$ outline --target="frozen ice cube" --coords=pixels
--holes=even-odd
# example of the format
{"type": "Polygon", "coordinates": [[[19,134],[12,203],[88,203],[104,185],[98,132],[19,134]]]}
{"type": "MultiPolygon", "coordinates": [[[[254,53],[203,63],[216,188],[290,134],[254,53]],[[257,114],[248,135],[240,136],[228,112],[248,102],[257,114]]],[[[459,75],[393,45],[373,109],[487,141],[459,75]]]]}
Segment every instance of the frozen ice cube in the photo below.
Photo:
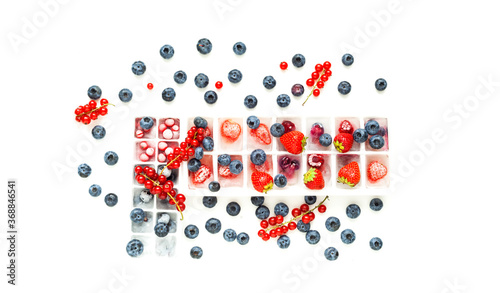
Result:
{"type": "Polygon", "coordinates": [[[162,223],[166,223],[168,224],[170,220],[170,215],[167,213],[162,214],[160,217],[159,217],[157,222],[159,223],[164,222],[162,223]]]}
{"type": "Polygon", "coordinates": [[[166,236],[168,237],[157,238],[156,245],[156,251],[157,255],[162,256],[173,256],[175,252],[176,242],[176,237],[174,236],[166,236]]]}

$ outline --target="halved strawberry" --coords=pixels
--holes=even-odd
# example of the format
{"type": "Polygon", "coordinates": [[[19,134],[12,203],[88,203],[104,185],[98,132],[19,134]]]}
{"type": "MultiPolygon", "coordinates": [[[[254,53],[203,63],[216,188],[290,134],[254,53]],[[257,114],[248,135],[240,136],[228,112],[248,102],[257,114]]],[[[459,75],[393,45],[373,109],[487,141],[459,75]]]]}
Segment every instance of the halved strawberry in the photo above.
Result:
{"type": "Polygon", "coordinates": [[[250,129],[250,135],[255,138],[258,142],[262,144],[267,145],[271,144],[272,140],[271,139],[271,135],[269,129],[265,124],[261,123],[256,129],[250,129]]]}
{"type": "Polygon", "coordinates": [[[319,169],[315,168],[310,168],[304,175],[303,183],[310,189],[317,190],[323,189],[325,186],[325,182],[322,173],[319,169]]]}
{"type": "Polygon", "coordinates": [[[220,177],[227,178],[232,178],[237,176],[231,172],[229,168],[229,166],[224,166],[220,165],[218,169],[218,173],[220,177]]]}
{"type": "Polygon", "coordinates": [[[256,165],[251,162],[249,162],[250,168],[252,171],[265,172],[267,173],[271,171],[272,167],[270,162],[267,160],[261,165],[256,165]]]}
{"type": "Polygon", "coordinates": [[[255,190],[262,193],[266,193],[273,188],[273,180],[272,176],[266,173],[257,171],[252,173],[251,178],[252,183],[255,190]]]}
{"type": "Polygon", "coordinates": [[[288,152],[292,154],[299,154],[303,152],[306,144],[307,137],[303,136],[305,135],[299,131],[292,131],[284,134],[280,137],[280,140],[283,145],[288,152]]]}
{"type": "Polygon", "coordinates": [[[349,185],[351,187],[353,187],[360,182],[360,171],[358,163],[354,161],[346,165],[340,169],[338,175],[337,182],[349,185]]]}
{"type": "Polygon", "coordinates": [[[351,121],[345,120],[343,120],[340,124],[339,129],[338,127],[338,132],[341,133],[346,133],[353,134],[354,130],[354,128],[350,122],[351,121]]]}
{"type": "Polygon", "coordinates": [[[205,182],[212,174],[211,170],[205,165],[202,164],[198,170],[194,173],[193,172],[192,179],[193,183],[198,184],[205,182]]]}
{"type": "Polygon", "coordinates": [[[340,133],[335,136],[334,141],[334,145],[337,151],[341,153],[345,153],[349,151],[352,147],[353,143],[353,138],[352,134],[346,133],[340,133]]]}
{"type": "Polygon", "coordinates": [[[221,135],[225,138],[231,142],[232,142],[236,141],[239,137],[241,133],[241,126],[237,123],[232,120],[229,119],[224,121],[221,125],[221,135]]]}
{"type": "Polygon", "coordinates": [[[367,171],[367,175],[368,179],[372,182],[375,182],[383,178],[387,175],[387,167],[384,165],[377,161],[373,161],[368,166],[367,171]]]}

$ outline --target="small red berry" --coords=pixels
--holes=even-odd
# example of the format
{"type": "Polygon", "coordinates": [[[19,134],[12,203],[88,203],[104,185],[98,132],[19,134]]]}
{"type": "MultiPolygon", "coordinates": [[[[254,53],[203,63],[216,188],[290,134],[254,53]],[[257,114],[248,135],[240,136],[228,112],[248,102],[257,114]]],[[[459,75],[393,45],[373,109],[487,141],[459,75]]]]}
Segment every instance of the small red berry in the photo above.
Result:
{"type": "Polygon", "coordinates": [[[140,184],[144,184],[145,182],[145,177],[142,175],[137,175],[136,177],[136,181],[140,184]]]}
{"type": "Polygon", "coordinates": [[[173,153],[175,155],[179,155],[181,150],[181,148],[177,147],[175,147],[173,153]]]}
{"type": "Polygon", "coordinates": [[[171,185],[165,184],[163,188],[163,191],[167,193],[171,191],[172,190],[172,186],[171,185]]]}
{"type": "Polygon", "coordinates": [[[100,115],[105,116],[107,114],[108,110],[106,107],[103,107],[99,109],[99,113],[100,115]]]}
{"type": "Polygon", "coordinates": [[[154,186],[153,190],[154,194],[160,194],[162,192],[162,188],[159,186],[154,186]]]}
{"type": "Polygon", "coordinates": [[[311,212],[309,213],[308,214],[311,222],[312,221],[315,219],[315,215],[314,212],[311,212]]]}
{"type": "Polygon", "coordinates": [[[182,211],[184,211],[186,207],[184,203],[180,202],[182,203],[178,203],[178,205],[177,210],[182,211]]]}
{"type": "Polygon", "coordinates": [[[275,226],[277,222],[276,219],[276,217],[270,217],[268,221],[271,226],[275,226]]]}
{"type": "Polygon", "coordinates": [[[315,89],[314,91],[313,89],[313,95],[316,97],[320,95],[320,90],[319,89],[315,89]]]}
{"type": "Polygon", "coordinates": [[[326,212],[326,208],[327,209],[325,205],[320,205],[318,208],[318,212],[321,213],[322,213],[326,212]]]}
{"type": "Polygon", "coordinates": [[[193,148],[194,147],[198,147],[199,145],[199,141],[197,140],[193,140],[192,143],[193,148]]]}
{"type": "Polygon", "coordinates": [[[167,198],[167,194],[164,192],[163,192],[159,194],[158,197],[160,200],[165,200],[167,198]]]}
{"type": "Polygon", "coordinates": [[[194,135],[195,131],[191,130],[190,129],[187,133],[187,136],[192,138],[194,135]]]}
{"type": "Polygon", "coordinates": [[[86,123],[86,125],[90,123],[91,121],[90,117],[87,115],[85,114],[81,116],[81,120],[85,125],[86,123]]]}
{"type": "Polygon", "coordinates": [[[266,229],[269,225],[269,224],[266,220],[262,220],[260,223],[260,226],[264,229],[266,229]]]}
{"type": "Polygon", "coordinates": [[[265,233],[262,238],[264,241],[268,241],[270,239],[270,235],[267,233],[265,233]]]}
{"type": "Polygon", "coordinates": [[[91,109],[95,109],[97,107],[97,103],[93,100],[91,100],[88,105],[89,105],[91,109]]]}
{"type": "Polygon", "coordinates": [[[283,228],[280,227],[276,228],[276,234],[277,236],[281,236],[283,233],[282,229],[283,228]]]}
{"type": "Polygon", "coordinates": [[[81,122],[81,116],[76,116],[75,119],[77,122],[81,122]]]}
{"type": "Polygon", "coordinates": [[[270,237],[275,238],[277,237],[277,233],[275,229],[272,229],[269,234],[270,234],[270,237]]]}
{"type": "Polygon", "coordinates": [[[321,77],[321,81],[325,82],[328,81],[329,77],[325,74],[324,73],[321,77]]]}
{"type": "Polygon", "coordinates": [[[193,148],[189,148],[187,151],[188,156],[193,156],[195,154],[195,150],[193,148]]]}
{"type": "Polygon", "coordinates": [[[91,120],[97,120],[98,116],[99,115],[95,112],[91,112],[93,113],[89,113],[91,114],[89,115],[91,120]]]}
{"type": "Polygon", "coordinates": [[[309,79],[307,79],[306,84],[307,86],[312,87],[314,85],[315,81],[311,78],[309,79]]]}
{"type": "Polygon", "coordinates": [[[310,216],[307,214],[302,217],[302,221],[304,224],[308,224],[310,221],[310,216]]]}
{"type": "Polygon", "coordinates": [[[286,70],[288,66],[287,62],[282,62],[280,63],[280,67],[282,70],[286,70]]]}
{"type": "Polygon", "coordinates": [[[90,111],[91,109],[89,105],[85,105],[83,108],[83,112],[85,113],[90,111]]]}
{"type": "Polygon", "coordinates": [[[150,180],[146,180],[144,184],[145,188],[150,189],[153,187],[153,182],[150,180]]]}
{"type": "Polygon", "coordinates": [[[173,190],[169,193],[171,195],[169,196],[175,197],[177,193],[175,189],[171,189],[173,190]]]}
{"type": "Polygon", "coordinates": [[[266,233],[264,229],[262,229],[258,231],[258,236],[262,238],[265,234],[266,233]]]}
{"type": "Polygon", "coordinates": [[[215,84],[215,86],[217,89],[221,89],[223,87],[223,83],[221,81],[217,81],[215,84]]]}
{"type": "Polygon", "coordinates": [[[282,234],[286,234],[287,233],[289,229],[288,226],[284,225],[286,226],[282,226],[281,228],[282,230],[282,234]]]}
{"type": "MultiPolygon", "coordinates": [[[[181,142],[180,145],[180,150],[186,149],[188,144],[187,142],[181,142]]],[[[174,151],[175,153],[175,148],[174,151]]]]}
{"type": "Polygon", "coordinates": [[[323,68],[326,70],[329,70],[331,67],[331,63],[329,61],[325,61],[323,64],[323,68]]]}
{"type": "Polygon", "coordinates": [[[167,177],[165,175],[161,175],[159,176],[158,177],[158,182],[161,184],[165,184],[166,180],[167,182],[167,177]]]}
{"type": "Polygon", "coordinates": [[[332,71],[330,70],[325,70],[325,75],[329,77],[332,75],[332,71]]]}
{"type": "Polygon", "coordinates": [[[147,86],[148,89],[151,90],[153,89],[154,85],[152,83],[148,83],[147,86]]]}
{"type": "Polygon", "coordinates": [[[292,211],[292,216],[295,217],[299,216],[301,214],[301,210],[297,208],[294,208],[292,211]]]}
{"type": "Polygon", "coordinates": [[[283,216],[281,215],[277,215],[276,218],[276,223],[278,224],[282,224],[284,219],[283,220],[283,216]]]}
{"type": "Polygon", "coordinates": [[[136,174],[140,174],[143,170],[144,169],[140,166],[136,166],[134,170],[136,174]]]}
{"type": "Polygon", "coordinates": [[[308,205],[304,203],[305,204],[303,204],[300,206],[300,210],[303,212],[307,212],[309,210],[309,206],[308,205]]]}
{"type": "Polygon", "coordinates": [[[318,81],[316,85],[317,85],[318,88],[323,88],[324,86],[324,82],[320,80],[321,81],[318,81]]]}
{"type": "Polygon", "coordinates": [[[180,163],[177,161],[175,161],[172,165],[173,169],[178,169],[180,167],[180,163]]]}
{"type": "Polygon", "coordinates": [[[295,230],[296,228],[297,227],[295,222],[290,222],[288,225],[288,229],[291,230],[295,230]]]}
{"type": "Polygon", "coordinates": [[[108,101],[108,100],[103,98],[102,100],[101,98],[100,104],[103,105],[110,103],[108,101]]]}
{"type": "Polygon", "coordinates": [[[183,194],[177,194],[176,199],[177,202],[180,203],[178,202],[182,203],[185,202],[186,198],[183,194]]]}
{"type": "Polygon", "coordinates": [[[315,67],[316,72],[321,72],[323,69],[323,65],[319,64],[316,64],[315,67]]]}
{"type": "Polygon", "coordinates": [[[311,75],[311,76],[313,80],[317,80],[319,77],[319,73],[317,72],[313,72],[311,75]]]}

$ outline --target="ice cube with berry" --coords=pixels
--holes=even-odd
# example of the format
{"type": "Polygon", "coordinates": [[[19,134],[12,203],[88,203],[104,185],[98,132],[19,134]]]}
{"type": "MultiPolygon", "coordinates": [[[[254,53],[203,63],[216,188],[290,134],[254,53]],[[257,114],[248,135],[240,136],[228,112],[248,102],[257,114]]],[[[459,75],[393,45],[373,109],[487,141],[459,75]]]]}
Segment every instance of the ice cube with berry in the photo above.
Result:
{"type": "Polygon", "coordinates": [[[159,119],[158,130],[158,138],[167,140],[178,139],[179,139],[180,135],[180,120],[177,118],[161,118],[159,119]]]}

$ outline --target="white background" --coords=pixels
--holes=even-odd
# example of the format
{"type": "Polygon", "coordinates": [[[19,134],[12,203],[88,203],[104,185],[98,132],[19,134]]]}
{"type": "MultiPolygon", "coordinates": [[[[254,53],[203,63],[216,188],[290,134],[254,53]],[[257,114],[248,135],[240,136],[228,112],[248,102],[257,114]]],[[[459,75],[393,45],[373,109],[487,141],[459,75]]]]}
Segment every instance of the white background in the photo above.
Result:
{"type": "MultiPolygon", "coordinates": [[[[38,1],[2,2],[0,10],[1,28],[2,123],[4,131],[1,148],[1,182],[17,177],[19,184],[19,286],[6,286],[7,245],[3,233],[1,242],[2,292],[34,292],[40,290],[83,292],[138,292],[196,290],[287,292],[322,290],[360,292],[498,292],[498,217],[499,192],[494,188],[498,175],[498,117],[500,85],[498,27],[498,6],[491,1],[349,1],[279,1],[212,0],[204,1],[71,1],[54,5],[48,17],[38,1]],[[201,227],[201,237],[191,242],[179,236],[176,258],[147,257],[132,260],[124,251],[129,238],[131,131],[133,117],[150,114],[175,116],[212,115],[246,117],[250,112],[243,107],[242,98],[251,92],[259,98],[259,105],[252,113],[265,116],[306,115],[311,117],[328,115],[387,116],[391,119],[391,172],[399,178],[381,213],[375,214],[368,209],[369,197],[338,196],[328,203],[329,210],[313,224],[323,235],[319,248],[308,245],[300,232],[291,233],[292,246],[282,251],[273,242],[263,243],[255,234],[258,225],[246,195],[223,198],[213,211],[200,206],[200,198],[188,195],[188,221],[201,227]],[[86,90],[90,85],[99,84],[106,98],[118,104],[102,122],[108,125],[108,136],[85,152],[77,148],[88,143],[89,128],[74,122],[73,108],[88,101],[86,90]],[[287,110],[279,110],[274,99],[296,82],[304,83],[315,63],[331,60],[334,73],[320,97],[301,107],[297,98],[287,110]],[[160,73],[151,92],[145,91],[140,103],[123,106],[116,97],[122,87],[144,88],[148,80],[131,75],[130,65],[138,59],[160,73]],[[224,229],[230,227],[250,233],[251,242],[245,247],[223,241],[221,234],[209,235],[203,228],[204,221],[213,215],[221,219],[224,229]],[[209,107],[191,81],[197,72],[204,72],[212,79],[226,82],[216,105],[209,107]],[[340,242],[339,233],[327,233],[322,224],[330,214],[340,217],[344,227],[356,230],[359,239],[349,247],[340,242]],[[188,73],[188,83],[177,89],[177,100],[167,105],[160,99],[161,89],[174,85],[171,75],[181,68],[188,73]],[[86,190],[91,183],[100,183],[104,193],[114,192],[120,196],[120,203],[112,209],[105,206],[102,197],[91,199],[86,190]],[[305,68],[280,71],[278,65],[300,51],[308,59],[305,68]],[[240,217],[230,220],[223,208],[229,200],[238,200],[244,209],[240,217]],[[210,56],[202,56],[195,51],[196,41],[205,36],[215,45],[210,56]],[[343,211],[349,202],[357,202],[363,210],[361,217],[349,222],[343,211]],[[109,169],[102,160],[103,152],[115,149],[121,156],[118,166],[109,169]],[[76,164],[87,161],[95,171],[87,181],[76,176],[76,164]],[[325,246],[336,246],[340,252],[339,260],[329,263],[320,256],[325,246]],[[238,67],[244,74],[243,82],[235,87],[226,80],[228,70],[238,67]],[[175,47],[174,59],[165,62],[157,52],[165,42],[175,47]],[[276,76],[279,85],[270,93],[261,86],[262,77],[269,74],[276,76]],[[342,98],[335,89],[341,80],[349,80],[354,87],[350,95],[342,98]],[[368,239],[379,235],[384,241],[384,248],[376,253],[368,248],[368,239]],[[247,43],[247,53],[239,59],[230,49],[237,40],[247,43]],[[198,262],[189,258],[189,250],[194,244],[204,248],[205,255],[198,262]],[[381,95],[374,90],[373,83],[379,76],[387,79],[389,88],[381,95]],[[343,67],[339,59],[347,50],[356,57],[352,68],[343,67]],[[444,133],[445,139],[429,143],[435,132],[444,133]],[[35,31],[25,32],[26,21],[37,24],[35,31]],[[494,86],[485,89],[481,80],[495,80],[494,86]],[[424,140],[429,151],[424,154],[418,144],[424,140]],[[10,40],[15,36],[24,40],[15,46],[10,40]],[[117,277],[125,272],[129,279],[117,277]]],[[[300,203],[300,197],[271,198],[268,202],[271,207],[280,199],[292,206],[300,203]]],[[[2,195],[1,234],[6,231],[6,197],[2,195]]]]}

